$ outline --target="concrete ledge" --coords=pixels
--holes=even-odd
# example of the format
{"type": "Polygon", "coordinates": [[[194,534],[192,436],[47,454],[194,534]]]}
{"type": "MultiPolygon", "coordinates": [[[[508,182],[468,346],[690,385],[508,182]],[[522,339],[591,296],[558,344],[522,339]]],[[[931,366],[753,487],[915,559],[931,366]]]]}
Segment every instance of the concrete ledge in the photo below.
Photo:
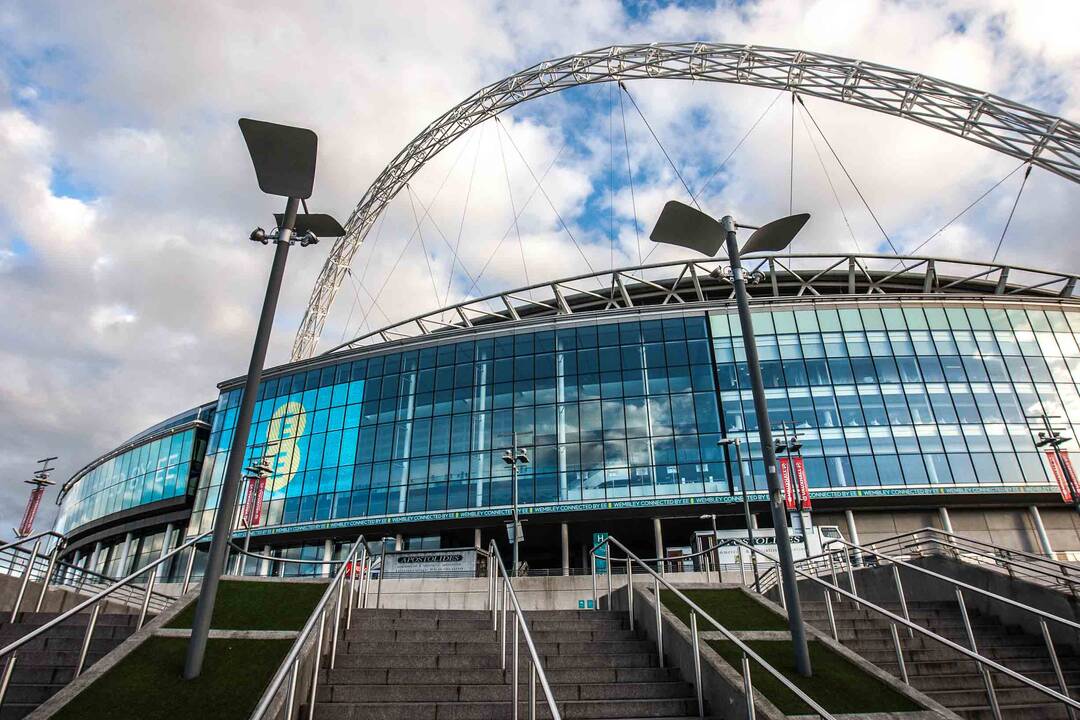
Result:
{"type": "MultiPolygon", "coordinates": [[[[208,635],[210,639],[234,639],[265,640],[296,639],[299,635],[299,631],[243,630],[219,630],[211,629],[208,635]]],[[[156,637],[189,638],[192,630],[183,628],[163,628],[152,634],[156,637]]]]}

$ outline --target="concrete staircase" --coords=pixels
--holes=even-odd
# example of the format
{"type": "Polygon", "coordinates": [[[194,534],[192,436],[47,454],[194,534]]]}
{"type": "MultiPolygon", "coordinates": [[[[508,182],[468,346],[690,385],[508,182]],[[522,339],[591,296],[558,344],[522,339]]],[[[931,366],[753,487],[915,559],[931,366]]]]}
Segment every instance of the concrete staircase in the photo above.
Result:
{"type": "MultiPolygon", "coordinates": [[[[492,630],[490,614],[484,611],[442,610],[385,610],[355,610],[351,629],[340,638],[336,669],[323,671],[317,695],[318,720],[505,720],[511,717],[512,674],[508,648],[507,671],[500,670],[500,637],[492,630]]],[[[697,718],[697,704],[692,686],[682,681],[675,669],[659,667],[655,644],[629,630],[625,613],[574,611],[529,611],[527,621],[563,718],[571,719],[697,718]]],[[[524,640],[520,640],[519,716],[526,719],[530,663],[524,640]]],[[[537,682],[537,717],[551,717],[537,682]]]]}
{"type": "MultiPolygon", "coordinates": [[[[975,720],[994,720],[982,677],[973,661],[931,639],[918,635],[912,638],[900,627],[900,639],[911,684],[961,716],[975,720]]],[[[1056,691],[1058,684],[1043,640],[969,610],[974,635],[980,653],[1056,691]]],[[[872,611],[854,608],[854,604],[833,602],[840,643],[896,677],[900,675],[888,622],[872,611]]],[[[1065,707],[1039,692],[1004,675],[992,674],[1003,718],[1069,718],[1065,707]]],[[[954,602],[908,602],[912,621],[966,648],[968,643],[959,606],[954,602]]],[[[1066,648],[1058,647],[1058,655],[1072,698],[1080,697],[1080,658],[1066,648]]],[[[805,619],[826,634],[831,633],[824,602],[803,601],[805,619]]],[[[901,615],[899,606],[886,606],[887,610],[901,615]]]]}
{"type": "MultiPolygon", "coordinates": [[[[75,616],[19,649],[17,662],[0,712],[0,720],[17,720],[24,717],[73,680],[89,617],[88,613],[75,616]]],[[[98,618],[86,660],[84,670],[100,659],[135,632],[137,616],[129,613],[102,612],[98,618]]],[[[47,613],[21,612],[14,622],[0,622],[0,646],[7,645],[58,616],[60,613],[47,613]]]]}

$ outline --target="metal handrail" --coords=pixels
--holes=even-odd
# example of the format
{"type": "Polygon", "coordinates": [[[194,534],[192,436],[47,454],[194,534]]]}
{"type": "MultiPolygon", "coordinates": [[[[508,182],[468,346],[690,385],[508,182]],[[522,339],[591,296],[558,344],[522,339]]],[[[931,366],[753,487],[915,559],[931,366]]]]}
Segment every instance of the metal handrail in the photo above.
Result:
{"type": "Polygon", "coordinates": [[[52,530],[38,532],[37,534],[21,538],[11,542],[0,545],[0,553],[10,548],[16,547],[27,543],[31,541],[37,541],[47,536],[51,536],[56,538],[62,542],[67,539],[65,536],[52,530]]]}
{"type": "MultiPolygon", "coordinates": [[[[47,591],[51,585],[55,587],[72,588],[77,592],[85,592],[87,583],[106,587],[117,582],[117,578],[49,556],[36,555],[22,547],[16,547],[12,544],[7,548],[10,555],[8,569],[15,571],[17,563],[24,574],[29,573],[32,581],[36,571],[41,569],[38,579],[43,585],[34,611],[40,611],[47,591]],[[66,575],[74,575],[78,580],[67,580],[66,575]],[[29,559],[21,558],[18,553],[29,555],[29,559]]],[[[164,600],[167,604],[175,600],[175,596],[155,591],[151,594],[160,601],[164,600]]],[[[18,600],[12,612],[16,613],[20,610],[21,600],[18,600]]],[[[142,594],[136,590],[135,596],[142,594]]]]}
{"type": "Polygon", "coordinates": [[[1080,590],[1080,581],[1068,573],[1080,573],[1080,568],[1066,564],[1045,556],[995,545],[934,528],[927,527],[919,530],[894,536],[872,543],[871,548],[894,545],[901,549],[921,551],[923,544],[929,544],[942,549],[943,554],[953,555],[964,562],[970,562],[969,558],[960,555],[960,551],[968,555],[985,558],[997,566],[1004,566],[1010,573],[1043,578],[1050,587],[1063,586],[1075,594],[1080,590]],[[1014,560],[1014,555],[1023,561],[1014,560]]]}
{"type": "Polygon", "coordinates": [[[367,607],[370,584],[373,555],[362,534],[355,542],[307,620],[252,713],[249,720],[261,720],[271,710],[284,684],[288,681],[283,707],[274,707],[275,714],[284,709],[284,720],[293,719],[301,683],[300,674],[301,666],[310,654],[312,669],[308,694],[308,720],[315,717],[317,687],[326,638],[328,613],[333,612],[333,628],[330,643],[329,670],[335,667],[341,619],[345,615],[346,629],[351,628],[352,610],[367,607]],[[349,585],[349,597],[343,598],[347,581],[349,585]],[[314,645],[307,644],[314,634],[314,645]]]}
{"type": "Polygon", "coordinates": [[[492,629],[497,633],[500,629],[500,613],[501,617],[501,650],[502,670],[506,671],[506,649],[507,639],[506,624],[507,598],[509,598],[513,610],[511,719],[518,720],[518,671],[519,665],[518,636],[520,632],[532,661],[529,678],[528,716],[531,720],[536,717],[536,683],[538,679],[553,720],[561,720],[561,716],[545,673],[509,574],[495,542],[491,541],[489,548],[489,557],[495,561],[489,563],[489,605],[492,615],[492,629]],[[502,592],[498,593],[500,572],[502,576],[502,592]]]}
{"type": "Polygon", "coordinates": [[[9,657],[0,679],[0,706],[2,704],[18,658],[18,650],[29,642],[51,630],[86,609],[93,607],[82,643],[79,657],[73,677],[78,677],[83,671],[96,623],[101,611],[102,601],[116,593],[122,588],[128,588],[134,580],[149,572],[144,593],[144,597],[136,627],[136,632],[141,629],[146,619],[150,599],[157,573],[157,567],[186,549],[191,548],[184,586],[185,591],[189,583],[195,555],[195,546],[209,535],[209,531],[188,541],[151,563],[137,570],[48,622],[32,630],[25,635],[0,649],[0,658],[9,657]]]}
{"type": "MultiPolygon", "coordinates": [[[[840,642],[833,612],[830,592],[846,597],[858,606],[864,606],[889,620],[892,624],[890,628],[901,678],[905,684],[911,686],[897,630],[898,624],[907,628],[910,634],[915,632],[964,655],[976,662],[982,674],[991,709],[997,719],[1001,720],[1001,713],[994,686],[990,676],[990,670],[1004,674],[1064,704],[1071,718],[1073,709],[1080,709],[1080,703],[1069,697],[1049,635],[1044,629],[1044,638],[1051,646],[1051,660],[1063,692],[1056,691],[979,653],[961,589],[957,588],[957,598],[959,602],[966,634],[972,649],[966,648],[910,620],[908,616],[902,585],[898,586],[903,617],[860,597],[854,585],[849,557],[847,569],[851,590],[846,590],[796,567],[795,572],[805,578],[822,586],[831,633],[835,641],[840,642]]],[[[735,541],[757,553],[766,554],[740,540],[735,541]]],[[[895,578],[900,578],[894,568],[895,578]]]]}
{"type": "MultiPolygon", "coordinates": [[[[663,668],[663,643],[662,638],[660,585],[671,591],[691,609],[691,634],[694,647],[695,681],[700,716],[704,717],[697,624],[697,614],[709,622],[729,641],[734,643],[743,653],[742,670],[748,717],[755,718],[756,706],[750,674],[750,658],[757,663],[821,717],[827,720],[835,720],[833,715],[767,662],[750,647],[659,574],[654,571],[616,538],[609,536],[591,549],[590,554],[595,562],[597,549],[613,543],[628,555],[624,559],[628,568],[627,578],[628,610],[633,629],[633,585],[632,572],[628,571],[633,560],[654,578],[654,601],[656,605],[656,622],[658,653],[663,668]]],[[[614,559],[610,557],[610,547],[605,547],[605,559],[610,563],[614,559]]],[[[594,609],[597,604],[594,581],[594,609]]],[[[609,607],[611,592],[609,587],[609,607]]]]}

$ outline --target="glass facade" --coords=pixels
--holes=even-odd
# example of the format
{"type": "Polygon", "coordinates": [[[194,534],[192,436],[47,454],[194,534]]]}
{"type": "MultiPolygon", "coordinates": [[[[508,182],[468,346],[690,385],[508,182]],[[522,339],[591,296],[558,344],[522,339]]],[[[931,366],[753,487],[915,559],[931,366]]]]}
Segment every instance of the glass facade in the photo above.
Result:
{"type": "Polygon", "coordinates": [[[198,428],[192,427],[144,443],[114,456],[95,466],[78,479],[63,499],[55,530],[64,534],[109,515],[158,501],[185,496],[188,491],[194,462],[196,469],[203,454],[204,435],[201,441],[197,439],[198,428]]]}
{"type": "MultiPolygon", "coordinates": [[[[810,486],[840,492],[854,488],[893,489],[953,485],[986,486],[1049,482],[1041,453],[1037,451],[1025,416],[1045,414],[1080,425],[1080,348],[1080,311],[910,304],[902,307],[836,308],[755,313],[754,322],[772,423],[793,426],[800,437],[810,486]]],[[[711,321],[725,431],[743,437],[752,445],[755,488],[765,487],[741,332],[735,315],[712,315],[711,321]]]]}
{"type": "MultiPolygon", "coordinates": [[[[367,518],[373,523],[502,513],[512,497],[509,469],[500,456],[514,442],[529,449],[531,462],[520,475],[520,501],[527,511],[689,503],[702,496],[736,498],[739,474],[716,443],[723,435],[744,437],[750,454],[747,470],[757,491],[765,488],[738,321],[728,307],[722,312],[669,312],[646,319],[607,317],[601,322],[574,317],[493,337],[425,339],[426,347],[342,359],[334,365],[263,381],[244,464],[268,456],[274,469],[264,500],[263,523],[271,528],[340,523],[367,518]]],[[[1024,416],[1045,413],[1080,424],[1080,311],[1001,303],[893,302],[882,300],[853,307],[817,301],[813,310],[758,310],[754,315],[772,421],[799,432],[810,484],[820,494],[937,492],[950,487],[963,492],[1049,482],[1024,416]]],[[[211,526],[239,402],[239,388],[220,395],[190,529],[203,532],[211,526]]]]}
{"type": "MultiPolygon", "coordinates": [[[[439,345],[358,360],[267,381],[261,386],[246,461],[269,455],[275,472],[268,486],[264,516],[269,525],[318,522],[353,517],[380,517],[504,507],[511,502],[510,472],[500,456],[514,441],[530,449],[531,461],[519,478],[521,504],[572,503],[729,491],[718,443],[720,428],[714,368],[705,314],[651,320],[577,325],[439,345]]],[[[203,485],[197,495],[191,529],[210,527],[239,402],[239,389],[222,394],[211,434],[203,485]]]]}

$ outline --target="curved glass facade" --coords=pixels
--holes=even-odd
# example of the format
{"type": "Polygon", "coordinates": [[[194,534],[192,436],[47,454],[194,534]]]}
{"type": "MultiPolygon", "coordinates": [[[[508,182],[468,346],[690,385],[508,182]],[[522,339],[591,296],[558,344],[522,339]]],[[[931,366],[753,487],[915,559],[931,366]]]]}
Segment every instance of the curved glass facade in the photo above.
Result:
{"type": "Polygon", "coordinates": [[[203,453],[202,448],[196,446],[198,428],[190,428],[160,437],[113,456],[95,466],[79,478],[63,498],[55,530],[61,533],[66,533],[110,515],[155,502],[184,496],[188,491],[194,462],[196,466],[203,453]]]}
{"type": "MultiPolygon", "coordinates": [[[[269,378],[262,384],[245,461],[269,457],[275,470],[264,498],[264,532],[323,529],[339,526],[505,514],[511,493],[509,469],[500,458],[513,441],[529,449],[532,460],[520,477],[520,499],[525,513],[737,500],[739,471],[716,443],[723,435],[744,437],[750,452],[746,470],[759,496],[765,485],[737,321],[728,306],[708,313],[657,309],[584,317],[567,316],[526,327],[513,324],[446,337],[428,336],[399,351],[370,350],[317,369],[269,378]]],[[[800,301],[791,309],[757,308],[754,316],[773,423],[796,428],[814,496],[1048,490],[1049,482],[1024,416],[1045,413],[1080,422],[1080,311],[1073,307],[986,300],[960,303],[939,299],[904,303],[884,298],[856,302],[800,301]]],[[[239,402],[239,388],[221,393],[190,529],[206,531],[212,520],[239,402]]]]}

